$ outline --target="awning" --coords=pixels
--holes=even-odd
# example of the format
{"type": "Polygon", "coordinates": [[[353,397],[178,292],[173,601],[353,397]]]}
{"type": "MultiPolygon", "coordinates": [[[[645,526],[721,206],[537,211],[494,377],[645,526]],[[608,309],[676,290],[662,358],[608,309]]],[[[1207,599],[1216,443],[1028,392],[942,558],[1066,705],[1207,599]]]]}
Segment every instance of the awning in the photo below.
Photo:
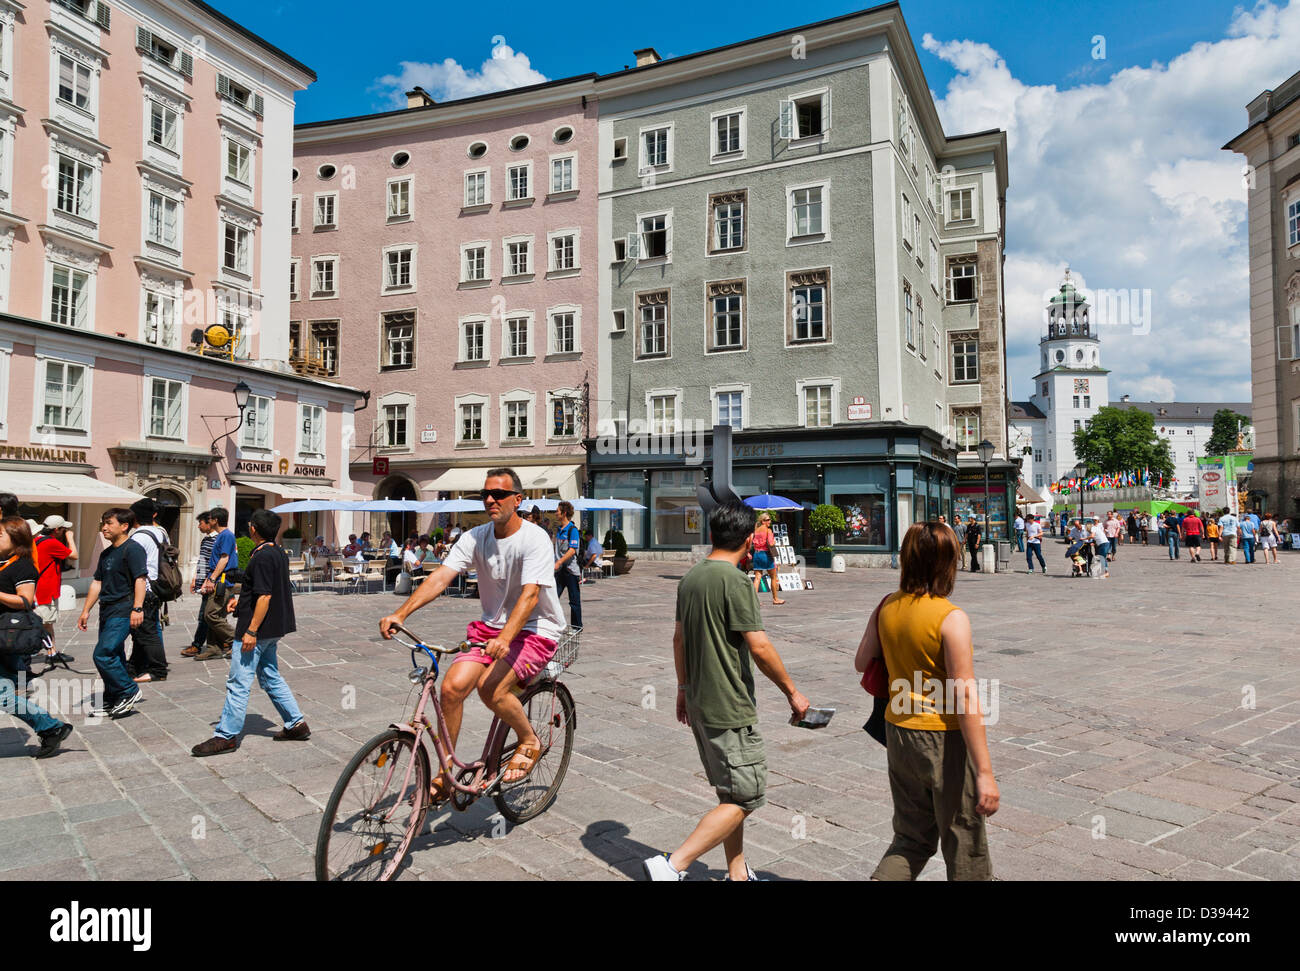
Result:
{"type": "Polygon", "coordinates": [[[1017,484],[1017,493],[1020,501],[1028,504],[1044,503],[1047,501],[1034,489],[1026,483],[1022,481],[1017,484]]]}
{"type": "MultiPolygon", "coordinates": [[[[537,466],[513,466],[525,490],[557,491],[566,496],[576,496],[579,492],[578,475],[582,465],[567,465],[537,466]]],[[[482,488],[488,469],[496,466],[450,468],[434,479],[421,483],[421,492],[473,492],[482,488]]]]}
{"type": "Polygon", "coordinates": [[[250,479],[231,479],[232,483],[278,495],[287,501],[313,499],[343,501],[356,501],[365,500],[372,497],[327,486],[321,486],[303,483],[289,483],[250,479]]]}
{"type": "Polygon", "coordinates": [[[83,474],[36,472],[0,470],[0,490],[15,493],[21,501],[40,502],[128,505],[142,498],[141,495],[83,474]]]}

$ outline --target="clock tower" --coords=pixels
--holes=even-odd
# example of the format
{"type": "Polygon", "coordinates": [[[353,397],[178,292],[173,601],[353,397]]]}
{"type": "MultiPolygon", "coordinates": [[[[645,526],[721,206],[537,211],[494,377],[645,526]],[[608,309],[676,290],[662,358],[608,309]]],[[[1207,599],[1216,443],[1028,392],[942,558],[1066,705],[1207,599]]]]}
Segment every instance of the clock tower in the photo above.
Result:
{"type": "Polygon", "coordinates": [[[1108,371],[1100,365],[1098,335],[1089,304],[1082,293],[1074,287],[1068,267],[1058,292],[1047,303],[1047,334],[1040,341],[1040,371],[1035,377],[1031,402],[1046,416],[1044,442],[1033,444],[1046,450],[1044,466],[1048,481],[1056,481],[1070,473],[1077,461],[1073,445],[1073,431],[1089,424],[1098,410],[1108,404],[1108,371]]]}

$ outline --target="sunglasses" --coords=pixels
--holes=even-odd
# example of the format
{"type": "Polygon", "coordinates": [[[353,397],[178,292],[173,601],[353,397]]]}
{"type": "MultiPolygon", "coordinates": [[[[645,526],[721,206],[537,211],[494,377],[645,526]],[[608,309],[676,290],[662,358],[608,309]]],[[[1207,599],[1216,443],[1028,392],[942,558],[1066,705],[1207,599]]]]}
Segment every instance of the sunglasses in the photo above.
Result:
{"type": "Polygon", "coordinates": [[[513,490],[499,489],[482,489],[479,493],[482,502],[486,502],[489,497],[498,502],[501,502],[510,496],[522,494],[513,490]]]}

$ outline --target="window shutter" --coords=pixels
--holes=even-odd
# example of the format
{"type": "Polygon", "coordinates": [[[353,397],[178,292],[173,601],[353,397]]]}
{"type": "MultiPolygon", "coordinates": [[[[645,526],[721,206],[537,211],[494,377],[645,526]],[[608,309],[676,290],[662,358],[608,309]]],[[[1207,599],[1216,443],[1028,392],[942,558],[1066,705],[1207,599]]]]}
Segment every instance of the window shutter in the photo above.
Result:
{"type": "Polygon", "coordinates": [[[634,232],[626,236],[626,244],[625,255],[628,260],[636,260],[640,258],[640,244],[641,240],[639,232],[634,232]]]}
{"type": "Polygon", "coordinates": [[[179,55],[179,70],[181,74],[188,78],[193,78],[193,57],[189,52],[182,51],[179,55]]]}
{"type": "Polygon", "coordinates": [[[230,78],[223,74],[217,73],[216,86],[218,96],[229,98],[231,96],[230,85],[230,78]]]}
{"type": "Polygon", "coordinates": [[[1296,353],[1293,328],[1290,324],[1277,326],[1277,352],[1279,360],[1292,360],[1296,358],[1296,353]]]}
{"type": "Polygon", "coordinates": [[[253,113],[259,117],[263,116],[264,110],[264,97],[260,94],[252,94],[250,108],[253,113]]]}
{"type": "Polygon", "coordinates": [[[137,49],[147,52],[151,51],[152,47],[152,36],[150,31],[142,27],[136,26],[136,45],[137,49]]]}
{"type": "Polygon", "coordinates": [[[164,240],[170,245],[175,246],[178,242],[177,238],[178,204],[169,205],[165,201],[163,204],[164,226],[164,240]]]}
{"type": "Polygon", "coordinates": [[[178,382],[167,382],[168,397],[167,402],[167,436],[173,438],[182,438],[182,432],[182,385],[178,382]]]}
{"type": "Polygon", "coordinates": [[[786,140],[795,138],[794,125],[794,108],[793,103],[789,100],[782,100],[780,104],[779,137],[786,140]]]}
{"type": "MultiPolygon", "coordinates": [[[[822,126],[823,132],[828,132],[831,128],[831,91],[827,90],[822,96],[822,126]]],[[[911,138],[909,132],[908,143],[910,156],[911,138]]]]}
{"type": "Polygon", "coordinates": [[[668,222],[665,229],[665,256],[670,257],[672,253],[673,227],[671,222],[668,222]]]}
{"type": "Polygon", "coordinates": [[[64,396],[65,408],[63,426],[80,429],[84,427],[84,406],[85,368],[66,364],[66,372],[64,388],[64,396]]]}
{"type": "Polygon", "coordinates": [[[99,1],[96,6],[96,15],[95,19],[99,26],[106,30],[110,29],[111,13],[109,6],[105,3],[99,1]]]}

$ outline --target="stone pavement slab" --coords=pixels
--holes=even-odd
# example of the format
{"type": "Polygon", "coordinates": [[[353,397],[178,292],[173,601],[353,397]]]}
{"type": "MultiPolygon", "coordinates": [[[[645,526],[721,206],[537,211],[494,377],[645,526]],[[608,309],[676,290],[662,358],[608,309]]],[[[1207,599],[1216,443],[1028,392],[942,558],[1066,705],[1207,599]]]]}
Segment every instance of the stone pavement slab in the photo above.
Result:
{"type": "MultiPolygon", "coordinates": [[[[994,870],[1001,879],[1296,879],[1300,873],[1300,652],[1286,610],[1300,577],[1300,554],[1285,554],[1279,567],[1173,564],[1156,548],[1123,548],[1107,582],[1062,576],[1062,546],[1048,542],[1052,576],[1001,575],[961,575],[952,599],[969,613],[975,634],[975,675],[997,686],[987,734],[1003,801],[988,830],[994,870]],[[1226,607],[1252,618],[1248,635],[1213,621],[1226,607]]],[[[346,595],[318,591],[297,598],[300,631],[282,641],[280,665],[314,732],[307,743],[275,743],[279,722],[265,695],[254,689],[245,734],[236,753],[195,761],[188,749],[209,735],[223,704],[225,663],[182,660],[194,599],[177,603],[165,638],[172,667],[168,680],[147,686],[138,713],[118,721],[86,718],[79,701],[103,686],[62,671],[38,682],[37,693],[77,726],[58,758],[36,762],[34,737],[14,719],[0,719],[0,879],[311,879],[319,814],[345,763],[361,744],[407,711],[409,656],[377,638],[376,621],[398,603],[392,594],[346,595]]],[[[582,586],[586,629],[580,661],[564,678],[578,705],[576,747],[559,799],[547,813],[522,827],[503,826],[491,802],[431,815],[400,879],[639,879],[641,858],[677,845],[714,801],[687,730],[675,721],[671,642],[673,597],[686,564],[640,560],[631,575],[582,586]]],[[[745,826],[751,863],[771,879],[867,879],[893,834],[885,751],[860,730],[871,708],[851,664],[871,607],[898,582],[891,570],[852,570],[842,575],[812,570],[815,590],[789,594],[786,607],[763,606],[768,631],[803,693],[839,710],[833,725],[815,733],[789,727],[779,691],[758,677],[759,722],[770,755],[768,803],[745,826]]],[[[479,602],[446,597],[414,618],[411,626],[433,641],[458,641],[479,602]]],[[[93,642],[74,629],[67,614],[59,642],[87,670],[93,642]]],[[[490,719],[471,701],[461,738],[476,756],[490,719]]],[[[692,878],[722,879],[725,861],[717,850],[692,867],[692,878]]],[[[934,859],[922,879],[944,879],[942,859],[934,859]]]]}

